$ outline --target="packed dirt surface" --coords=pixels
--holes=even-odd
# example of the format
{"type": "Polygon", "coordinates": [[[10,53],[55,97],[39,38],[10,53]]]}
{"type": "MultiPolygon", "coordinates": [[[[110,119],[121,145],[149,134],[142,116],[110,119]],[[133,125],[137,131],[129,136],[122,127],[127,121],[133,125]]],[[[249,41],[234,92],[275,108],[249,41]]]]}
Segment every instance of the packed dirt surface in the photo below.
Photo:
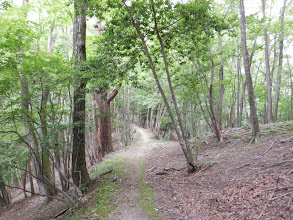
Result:
{"type": "Polygon", "coordinates": [[[136,131],[141,134],[141,138],[138,142],[138,147],[133,147],[129,149],[125,152],[124,157],[128,162],[128,171],[132,175],[128,175],[123,181],[120,186],[122,190],[122,194],[118,198],[119,201],[118,206],[114,212],[109,215],[108,219],[115,220],[138,220],[159,219],[163,218],[159,216],[150,216],[146,215],[140,206],[139,197],[139,192],[138,185],[140,164],[150,152],[153,146],[153,142],[151,139],[152,134],[144,128],[135,127],[136,131]]]}
{"type": "MultiPolygon", "coordinates": [[[[266,125],[262,127],[262,135],[256,144],[249,144],[251,130],[247,128],[238,128],[223,130],[223,142],[219,143],[214,136],[210,135],[196,140],[192,142],[194,154],[197,154],[197,163],[201,165],[201,169],[191,174],[187,174],[185,158],[178,143],[155,140],[150,131],[136,127],[141,136],[136,142],[136,146],[122,150],[128,165],[124,169],[128,170],[129,175],[122,179],[119,185],[120,191],[114,200],[117,205],[116,209],[104,219],[119,220],[140,220],[148,219],[185,220],[260,219],[293,219],[293,122],[266,125]],[[146,181],[152,186],[155,193],[155,204],[158,216],[150,216],[145,213],[139,201],[139,178],[140,166],[143,161],[145,165],[144,173],[146,181]]],[[[34,215],[40,204],[36,196],[19,202],[6,209],[2,209],[0,213],[0,219],[48,219],[45,214],[51,211],[51,216],[54,216],[54,208],[49,206],[44,214],[38,210],[38,215],[34,215]]]]}

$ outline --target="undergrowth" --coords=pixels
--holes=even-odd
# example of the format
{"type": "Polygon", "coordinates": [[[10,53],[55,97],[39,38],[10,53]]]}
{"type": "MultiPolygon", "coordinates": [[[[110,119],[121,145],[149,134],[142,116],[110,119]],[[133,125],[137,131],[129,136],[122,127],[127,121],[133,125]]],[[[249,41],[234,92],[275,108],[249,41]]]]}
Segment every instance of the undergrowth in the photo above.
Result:
{"type": "Polygon", "coordinates": [[[119,192],[119,182],[117,179],[128,175],[124,169],[127,164],[125,160],[124,153],[120,153],[112,157],[105,159],[102,163],[98,164],[97,169],[93,171],[90,175],[92,179],[99,178],[98,180],[96,189],[90,193],[89,199],[84,206],[86,207],[75,210],[72,214],[65,219],[105,219],[111,212],[115,210],[117,205],[114,202],[114,198],[119,192]],[[112,172],[108,174],[98,177],[109,170],[112,170],[112,172]]]}

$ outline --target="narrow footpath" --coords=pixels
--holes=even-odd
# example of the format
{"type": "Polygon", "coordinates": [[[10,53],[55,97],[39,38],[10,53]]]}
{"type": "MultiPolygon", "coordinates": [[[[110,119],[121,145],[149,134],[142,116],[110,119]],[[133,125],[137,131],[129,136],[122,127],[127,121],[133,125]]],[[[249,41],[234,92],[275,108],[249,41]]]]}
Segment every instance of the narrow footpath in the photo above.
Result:
{"type": "MultiPolygon", "coordinates": [[[[151,139],[152,134],[148,130],[138,127],[134,127],[141,137],[137,142],[134,147],[130,147],[125,153],[124,157],[127,162],[127,172],[131,175],[127,175],[127,176],[123,181],[120,186],[122,192],[119,198],[118,206],[115,210],[109,217],[109,219],[114,220],[133,220],[164,219],[159,211],[152,214],[152,216],[148,215],[148,211],[153,211],[148,209],[155,207],[142,207],[143,205],[140,189],[145,186],[141,186],[142,181],[147,181],[143,177],[145,172],[144,167],[146,157],[150,152],[156,145],[155,140],[151,139]]],[[[145,198],[148,199],[154,199],[152,198],[145,198]]],[[[143,184],[148,184],[144,182],[143,184]]]]}

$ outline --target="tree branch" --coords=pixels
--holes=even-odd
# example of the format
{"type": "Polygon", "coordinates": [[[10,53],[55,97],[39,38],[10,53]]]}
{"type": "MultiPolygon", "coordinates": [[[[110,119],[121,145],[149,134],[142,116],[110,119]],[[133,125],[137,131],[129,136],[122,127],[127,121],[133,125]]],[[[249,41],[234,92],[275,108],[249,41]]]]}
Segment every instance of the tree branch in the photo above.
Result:
{"type": "Polygon", "coordinates": [[[114,90],[113,88],[113,90],[109,96],[108,95],[107,102],[108,104],[115,98],[119,91],[118,91],[120,88],[122,84],[123,83],[119,83],[116,87],[114,90]]]}

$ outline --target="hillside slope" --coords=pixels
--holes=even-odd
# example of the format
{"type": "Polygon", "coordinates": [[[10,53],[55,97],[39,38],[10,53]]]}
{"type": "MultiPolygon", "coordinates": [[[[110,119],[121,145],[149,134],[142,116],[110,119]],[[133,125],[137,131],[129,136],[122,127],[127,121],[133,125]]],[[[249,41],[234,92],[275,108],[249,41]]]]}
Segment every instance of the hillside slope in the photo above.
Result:
{"type": "Polygon", "coordinates": [[[250,219],[293,219],[293,145],[291,141],[293,138],[293,122],[270,124],[262,127],[262,135],[259,141],[255,144],[248,144],[250,139],[250,130],[242,128],[228,129],[223,132],[224,140],[222,143],[218,143],[215,138],[211,136],[201,138],[197,145],[198,149],[198,162],[203,166],[199,172],[187,175],[183,168],[186,165],[178,145],[173,148],[164,148],[156,149],[150,157],[155,163],[149,164],[149,178],[156,194],[157,204],[163,212],[166,219],[250,219]],[[161,170],[165,171],[165,175],[156,175],[161,170]]]}

